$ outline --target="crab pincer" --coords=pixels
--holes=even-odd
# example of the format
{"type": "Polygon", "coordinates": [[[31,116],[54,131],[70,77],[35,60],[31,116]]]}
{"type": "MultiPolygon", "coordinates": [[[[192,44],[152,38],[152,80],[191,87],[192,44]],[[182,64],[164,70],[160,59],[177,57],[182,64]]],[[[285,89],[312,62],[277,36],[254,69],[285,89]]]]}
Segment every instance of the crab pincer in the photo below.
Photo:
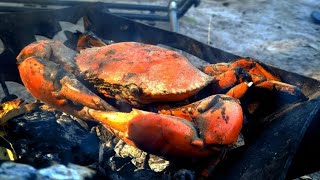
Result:
{"type": "Polygon", "coordinates": [[[18,67],[22,81],[30,93],[36,98],[60,110],[71,114],[75,116],[90,119],[86,111],[86,107],[95,109],[106,110],[117,110],[97,96],[80,82],[77,79],[74,74],[70,73],[73,63],[66,61],[63,63],[58,63],[54,61],[50,61],[49,59],[55,59],[55,57],[50,46],[46,43],[40,42],[33,47],[33,43],[22,51],[17,58],[18,60],[18,67]]]}
{"type": "Polygon", "coordinates": [[[242,109],[237,99],[224,95],[214,95],[199,101],[195,102],[185,107],[181,107],[181,109],[190,108],[188,112],[190,116],[189,120],[182,117],[172,111],[168,112],[159,112],[167,114],[161,114],[134,109],[130,113],[116,112],[109,112],[98,110],[89,110],[89,114],[104,125],[113,129],[116,135],[126,142],[147,152],[169,158],[203,158],[220,151],[221,147],[230,145],[236,142],[242,126],[243,118],[242,109]]]}

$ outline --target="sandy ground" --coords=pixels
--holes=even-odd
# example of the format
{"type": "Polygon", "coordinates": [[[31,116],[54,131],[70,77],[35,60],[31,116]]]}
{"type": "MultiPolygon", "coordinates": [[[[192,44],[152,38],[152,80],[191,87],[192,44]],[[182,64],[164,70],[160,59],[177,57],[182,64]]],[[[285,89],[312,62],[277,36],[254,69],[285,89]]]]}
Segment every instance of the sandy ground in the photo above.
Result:
{"type": "Polygon", "coordinates": [[[310,14],[313,10],[320,9],[320,2],[317,0],[302,0],[288,1],[266,0],[218,0],[214,1],[210,0],[203,0],[199,7],[191,9],[181,21],[181,33],[195,38],[203,42],[209,42],[215,47],[237,54],[244,56],[250,56],[283,69],[287,70],[317,79],[320,79],[320,25],[315,24],[311,21],[310,14]],[[209,25],[212,29],[209,31],[209,25]]]}

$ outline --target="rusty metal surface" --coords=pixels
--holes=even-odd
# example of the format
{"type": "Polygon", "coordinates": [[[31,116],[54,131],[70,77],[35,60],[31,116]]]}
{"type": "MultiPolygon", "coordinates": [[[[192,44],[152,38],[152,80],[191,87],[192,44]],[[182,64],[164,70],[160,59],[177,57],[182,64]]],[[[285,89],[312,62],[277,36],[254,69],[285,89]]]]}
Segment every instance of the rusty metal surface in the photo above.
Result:
{"type": "MultiPolygon", "coordinates": [[[[0,14],[0,37],[6,46],[5,52],[0,55],[0,69],[6,80],[13,80],[19,82],[19,77],[16,71],[15,61],[15,57],[22,47],[29,43],[35,41],[34,35],[36,34],[51,37],[60,30],[58,25],[58,21],[65,21],[74,22],[82,16],[86,15],[89,19],[91,23],[87,28],[99,36],[105,39],[110,39],[117,42],[124,41],[134,41],[152,44],[163,44],[184,51],[210,63],[227,62],[239,57],[239,56],[217,49],[190,38],[183,35],[159,29],[119,17],[106,13],[102,3],[97,5],[88,7],[74,7],[66,9],[51,11],[43,11],[28,13],[18,13],[6,15],[0,14]]],[[[222,163],[213,175],[216,178],[231,179],[235,178],[239,179],[252,179],[270,177],[285,179],[287,175],[288,171],[302,139],[311,122],[319,119],[320,99],[319,89],[320,85],[319,81],[290,72],[285,71],[275,67],[267,66],[281,77],[286,82],[300,87],[309,100],[304,102],[299,102],[292,105],[279,102],[279,105],[272,109],[272,114],[258,116],[260,121],[264,122],[258,131],[247,133],[253,135],[250,139],[245,147],[230,153],[225,162],[222,163]]]]}

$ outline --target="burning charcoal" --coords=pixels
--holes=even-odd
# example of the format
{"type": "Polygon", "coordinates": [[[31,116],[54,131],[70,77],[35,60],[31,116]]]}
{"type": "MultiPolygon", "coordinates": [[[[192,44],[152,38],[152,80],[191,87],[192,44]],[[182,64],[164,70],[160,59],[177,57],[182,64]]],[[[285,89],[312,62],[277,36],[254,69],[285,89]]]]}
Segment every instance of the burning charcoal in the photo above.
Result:
{"type": "Polygon", "coordinates": [[[106,148],[114,148],[117,143],[118,143],[119,139],[114,135],[107,129],[101,126],[96,126],[91,129],[91,131],[92,133],[97,134],[97,135],[101,141],[105,143],[106,148]]]}
{"type": "Polygon", "coordinates": [[[175,173],[173,178],[176,180],[192,180],[196,179],[195,177],[195,173],[193,171],[185,169],[182,169],[180,170],[175,173]]]}
{"type": "Polygon", "coordinates": [[[90,164],[98,160],[98,156],[99,140],[97,136],[89,132],[89,130],[85,129],[76,122],[72,120],[69,116],[62,116],[57,120],[54,113],[46,111],[38,111],[33,113],[29,113],[17,118],[11,119],[8,128],[8,139],[13,145],[21,162],[27,162],[40,168],[49,164],[53,161],[63,163],[72,162],[82,164],[90,164]]]}
{"type": "MultiPolygon", "coordinates": [[[[114,157],[111,157],[109,161],[109,165],[112,171],[120,171],[125,166],[128,164],[131,164],[130,160],[132,160],[128,157],[124,158],[118,157],[112,156],[114,157]]],[[[133,170],[137,168],[135,167],[134,167],[130,169],[132,169],[133,170]]]]}
{"type": "Polygon", "coordinates": [[[106,144],[107,143],[103,143],[100,145],[99,152],[99,162],[100,166],[103,166],[104,167],[106,162],[108,162],[108,159],[113,156],[115,155],[115,153],[113,149],[113,148],[108,147],[106,144]]]}
{"type": "Polygon", "coordinates": [[[130,179],[148,180],[153,179],[162,179],[164,180],[168,179],[172,179],[168,176],[170,175],[164,175],[160,173],[157,173],[151,170],[141,169],[142,170],[138,170],[133,173],[133,175],[131,175],[130,179]]]}
{"type": "Polygon", "coordinates": [[[109,179],[116,180],[125,180],[123,177],[118,174],[114,173],[111,173],[108,177],[109,179]]]}

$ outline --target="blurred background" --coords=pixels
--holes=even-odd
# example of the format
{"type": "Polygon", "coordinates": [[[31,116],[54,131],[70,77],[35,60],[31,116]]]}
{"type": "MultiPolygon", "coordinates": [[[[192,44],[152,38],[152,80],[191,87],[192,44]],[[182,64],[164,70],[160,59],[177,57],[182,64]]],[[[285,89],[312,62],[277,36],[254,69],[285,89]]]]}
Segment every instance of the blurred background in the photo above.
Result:
{"type": "MultiPolygon", "coordinates": [[[[320,10],[320,4],[319,0],[301,0],[289,1],[267,0],[201,0],[200,4],[196,7],[192,6],[179,21],[179,33],[189,36],[200,41],[221,49],[238,55],[254,57],[268,64],[309,77],[320,80],[320,25],[315,22],[310,16],[313,11],[320,10]]],[[[144,0],[122,1],[112,1],[114,2],[122,2],[159,5],[168,5],[170,1],[158,0],[144,0]]],[[[157,23],[158,27],[169,29],[170,26],[163,23],[157,23]]],[[[105,0],[103,2],[112,2],[105,0]]]]}

